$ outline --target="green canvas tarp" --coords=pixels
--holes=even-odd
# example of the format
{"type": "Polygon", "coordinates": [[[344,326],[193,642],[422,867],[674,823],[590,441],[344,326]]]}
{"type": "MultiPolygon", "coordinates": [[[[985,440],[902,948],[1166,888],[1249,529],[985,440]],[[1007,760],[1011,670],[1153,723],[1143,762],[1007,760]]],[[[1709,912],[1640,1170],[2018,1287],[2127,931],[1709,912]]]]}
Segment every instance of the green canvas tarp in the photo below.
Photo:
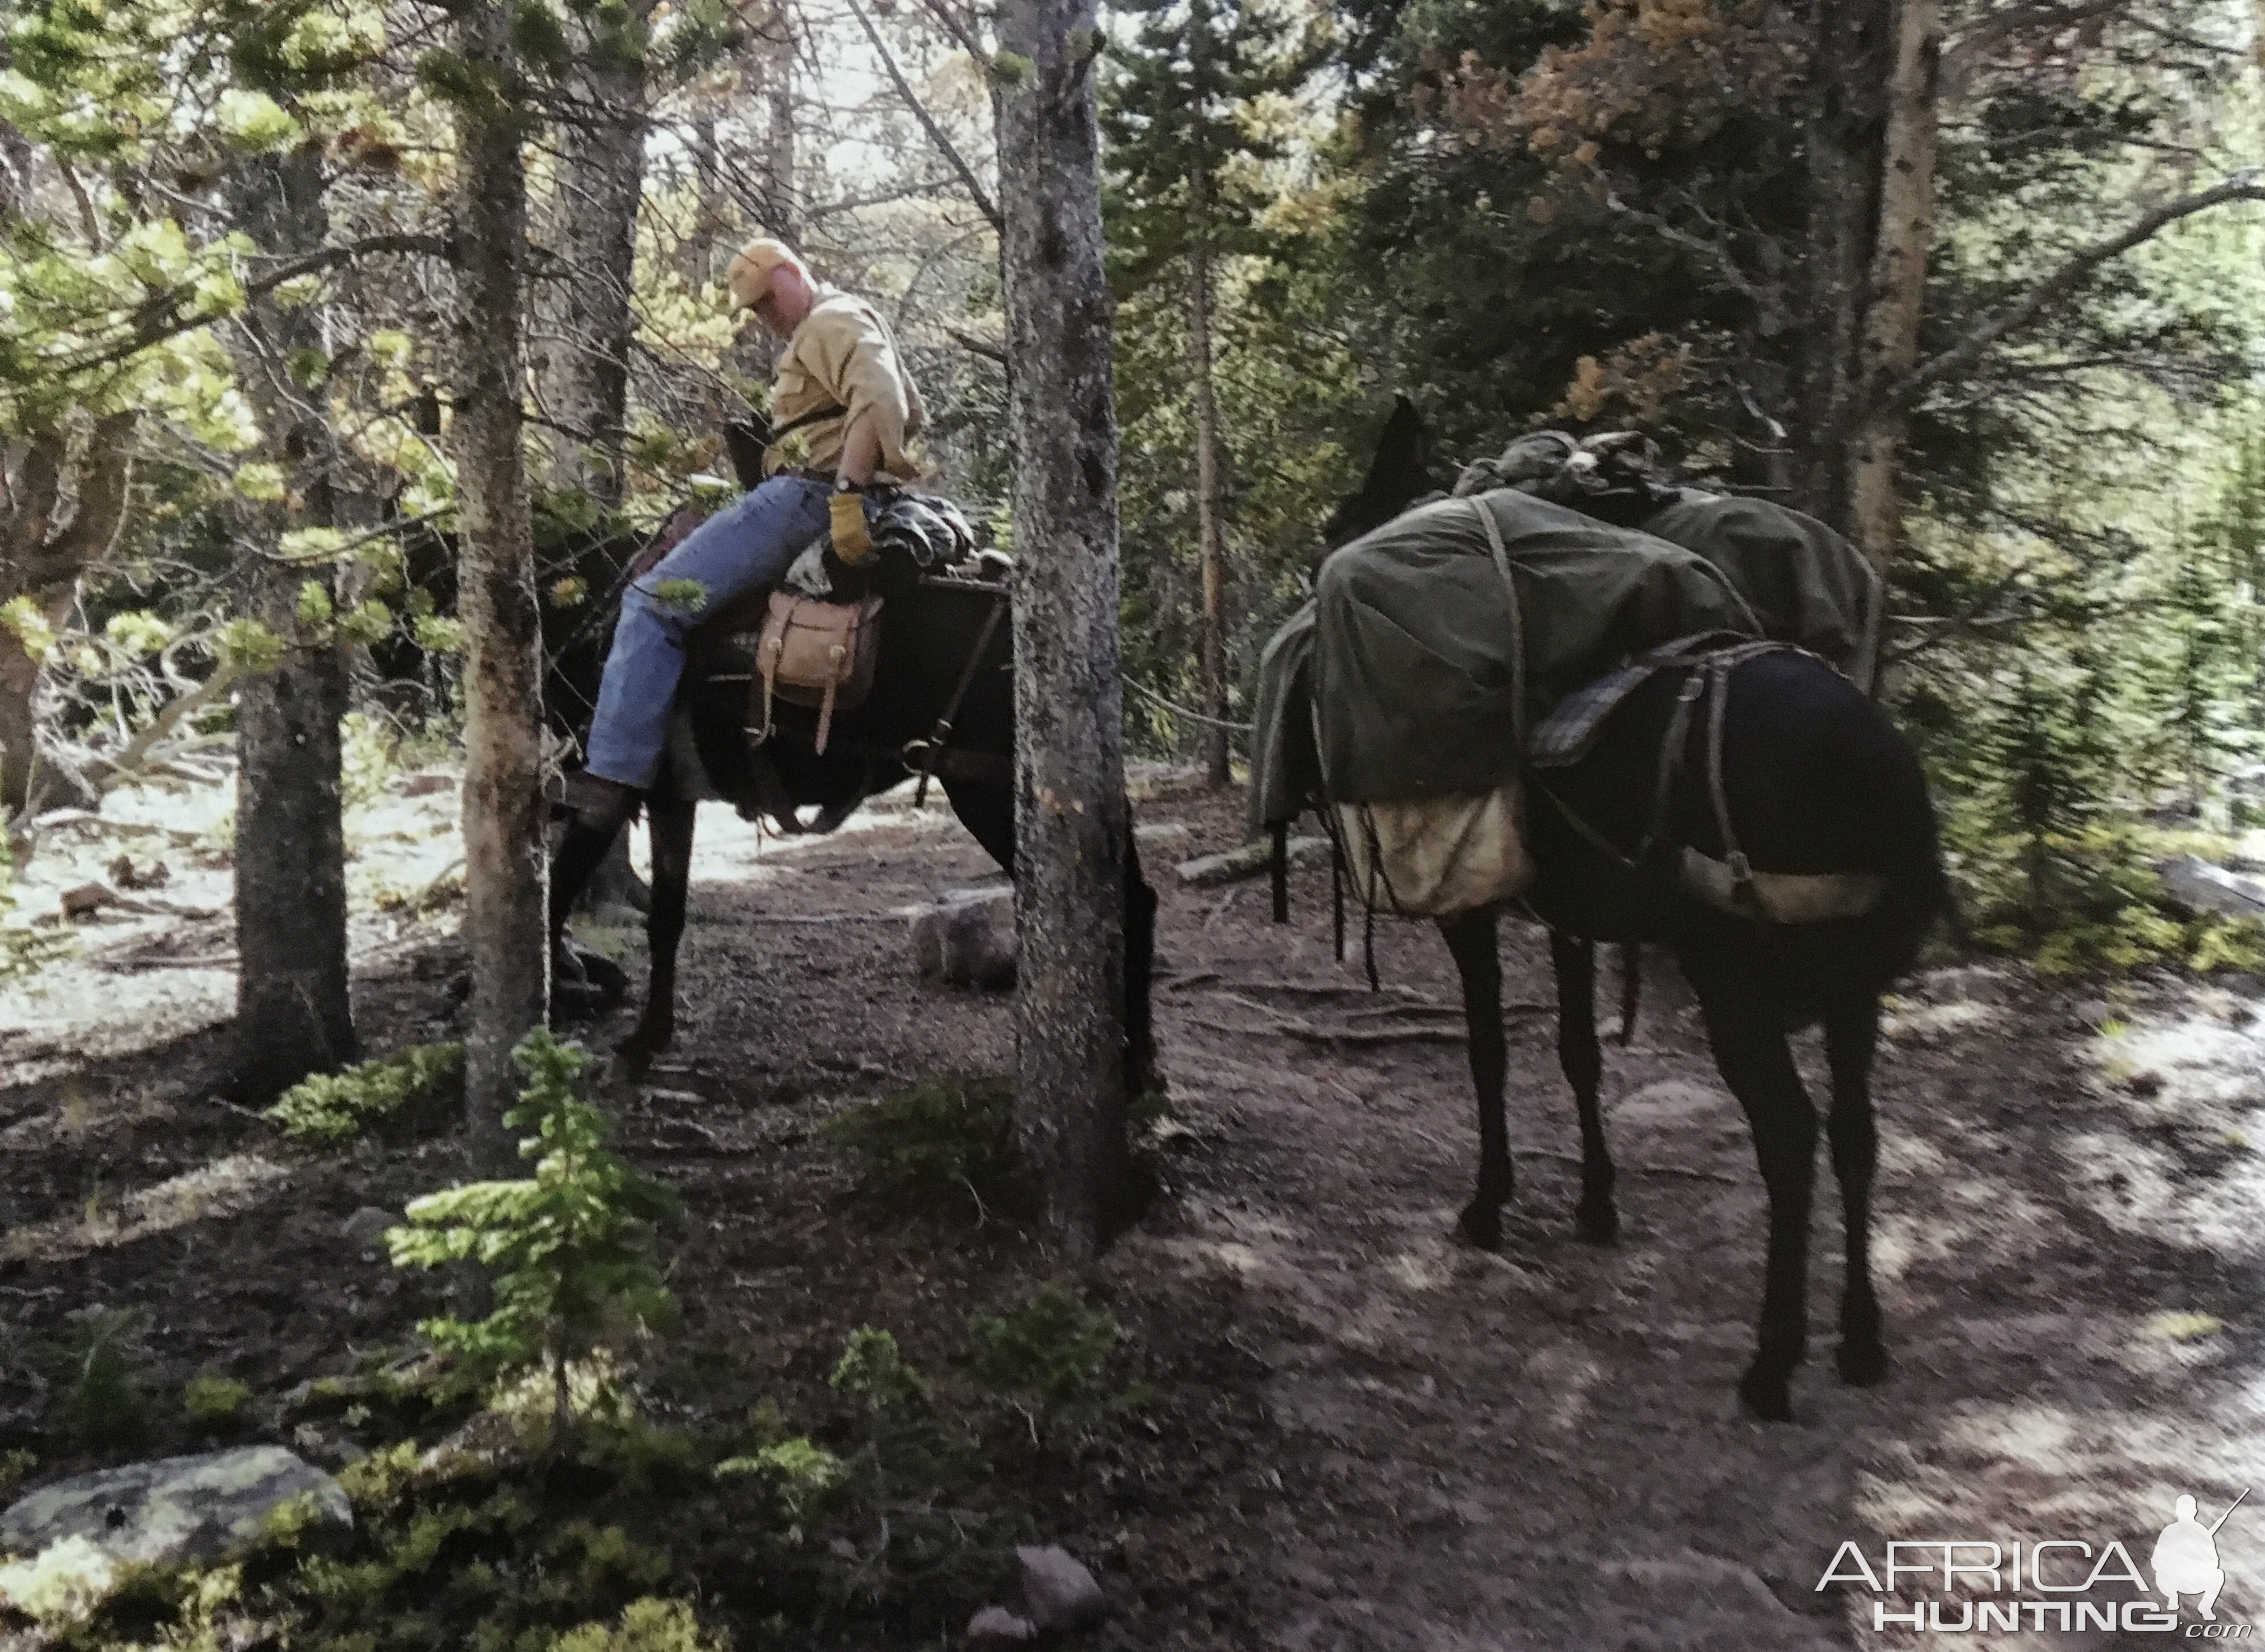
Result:
{"type": "Polygon", "coordinates": [[[1322,564],[1315,597],[1276,634],[1262,660],[1250,803],[1253,822],[1264,826],[1296,814],[1323,773],[1332,799],[1351,804],[1487,792],[1518,771],[1519,673],[1527,727],[1565,694],[1635,653],[1701,631],[1761,635],[1757,616],[1720,570],[1686,548],[1507,489],[1419,506],[1335,553],[1322,564]],[[1515,591],[1517,618],[1480,516],[1492,514],[1515,591]],[[1305,725],[1309,689],[1320,730],[1305,725]]]}
{"type": "Polygon", "coordinates": [[[1752,608],[1765,636],[1809,650],[1823,658],[1868,694],[1873,687],[1885,607],[1884,580],[1866,557],[1844,538],[1818,520],[1767,500],[1693,491],[1642,522],[1643,531],[1695,551],[1720,569],[1752,608]]]}

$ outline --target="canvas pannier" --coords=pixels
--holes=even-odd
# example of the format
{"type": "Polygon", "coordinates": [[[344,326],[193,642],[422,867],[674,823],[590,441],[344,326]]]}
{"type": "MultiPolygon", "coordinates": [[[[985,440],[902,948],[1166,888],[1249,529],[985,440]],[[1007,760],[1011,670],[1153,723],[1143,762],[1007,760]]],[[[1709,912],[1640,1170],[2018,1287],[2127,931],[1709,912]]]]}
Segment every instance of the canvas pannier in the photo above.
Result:
{"type": "Polygon", "coordinates": [[[826,748],[834,712],[854,710],[869,695],[873,683],[879,635],[876,618],[884,603],[878,596],[853,603],[834,603],[778,591],[768,597],[756,654],[761,702],[757,741],[768,739],[773,731],[773,697],[819,710],[813,747],[821,754],[826,748]]]}
{"type": "Polygon", "coordinates": [[[1500,902],[1523,891],[1533,871],[1520,833],[1519,787],[1514,781],[1489,792],[1416,800],[1335,804],[1335,824],[1354,892],[1371,910],[1406,916],[1442,917],[1500,902]]]}

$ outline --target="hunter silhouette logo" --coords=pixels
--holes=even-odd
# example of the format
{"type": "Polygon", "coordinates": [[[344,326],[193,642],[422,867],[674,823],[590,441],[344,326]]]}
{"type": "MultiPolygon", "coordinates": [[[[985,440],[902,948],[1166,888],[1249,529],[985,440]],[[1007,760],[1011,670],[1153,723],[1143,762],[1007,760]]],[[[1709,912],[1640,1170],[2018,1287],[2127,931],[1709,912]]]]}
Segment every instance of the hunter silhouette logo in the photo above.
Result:
{"type": "Polygon", "coordinates": [[[2151,1563],[2157,1586],[2171,1612],[2177,1612],[2181,1594],[2197,1594],[2196,1608],[2203,1620],[2216,1621],[2215,1602],[2225,1579],[2217,1556],[2215,1535],[2248,1494],[2247,1488],[2213,1524],[2204,1528],[2196,1517],[2196,1498],[2188,1495],[2178,1496],[2174,1505],[2174,1521],[2162,1531],[2154,1548],[2151,1563]]]}

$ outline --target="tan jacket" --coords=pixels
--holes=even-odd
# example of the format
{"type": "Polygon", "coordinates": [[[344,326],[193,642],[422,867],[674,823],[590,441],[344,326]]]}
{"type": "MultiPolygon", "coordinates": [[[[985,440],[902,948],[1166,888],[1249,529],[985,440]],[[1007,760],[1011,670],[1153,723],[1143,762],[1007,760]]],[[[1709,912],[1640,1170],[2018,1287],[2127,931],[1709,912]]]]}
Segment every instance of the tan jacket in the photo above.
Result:
{"type": "Polygon", "coordinates": [[[870,302],[821,283],[813,307],[792,334],[776,366],[769,415],[775,429],[819,413],[766,451],[765,473],[797,466],[831,472],[839,462],[848,426],[860,416],[870,414],[879,438],[879,475],[889,481],[911,482],[921,474],[922,465],[907,453],[907,445],[925,424],[925,409],[885,323],[870,302]]]}

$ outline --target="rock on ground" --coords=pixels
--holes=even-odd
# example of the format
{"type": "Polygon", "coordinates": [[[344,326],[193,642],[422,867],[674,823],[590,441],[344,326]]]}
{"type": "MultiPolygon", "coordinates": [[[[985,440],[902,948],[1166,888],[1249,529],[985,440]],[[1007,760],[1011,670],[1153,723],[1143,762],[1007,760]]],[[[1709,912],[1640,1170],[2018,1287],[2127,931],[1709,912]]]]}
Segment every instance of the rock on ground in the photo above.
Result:
{"type": "Polygon", "coordinates": [[[339,1226],[340,1236],[366,1250],[376,1248],[383,1243],[385,1234],[391,1228],[401,1224],[401,1218],[387,1209],[373,1205],[366,1205],[356,1209],[339,1226]]]}
{"type": "Polygon", "coordinates": [[[1046,1633],[1079,1627],[1097,1621],[1106,1614],[1106,1604],[1099,1585],[1089,1570],[1058,1546],[1023,1546],[1016,1548],[1028,1618],[1038,1631],[1046,1633]]]}
{"type": "Polygon", "coordinates": [[[1016,978],[1016,946],[1013,889],[1009,886],[955,890],[914,914],[910,930],[914,966],[921,978],[994,989],[1013,986],[1016,978]]]}
{"type": "Polygon", "coordinates": [[[306,1498],[310,1524],[350,1529],[353,1521],[346,1494],[336,1480],[280,1445],[253,1445],[200,1455],[154,1460],[94,1473],[38,1488],[0,1513],[0,1550],[31,1555],[76,1537],[113,1561],[149,1565],[219,1559],[259,1541],[269,1517],[288,1503],[306,1498]]]}
{"type": "Polygon", "coordinates": [[[990,1606],[976,1613],[968,1624],[965,1633],[966,1643],[972,1648],[1023,1644],[1034,1641],[1038,1633],[1036,1626],[1029,1619],[1001,1607],[990,1606]]]}
{"type": "Polygon", "coordinates": [[[2235,873],[2189,856],[2162,862],[2157,869],[2166,894],[2195,913],[2211,912],[2239,917],[2265,919],[2265,880],[2235,873]]]}

